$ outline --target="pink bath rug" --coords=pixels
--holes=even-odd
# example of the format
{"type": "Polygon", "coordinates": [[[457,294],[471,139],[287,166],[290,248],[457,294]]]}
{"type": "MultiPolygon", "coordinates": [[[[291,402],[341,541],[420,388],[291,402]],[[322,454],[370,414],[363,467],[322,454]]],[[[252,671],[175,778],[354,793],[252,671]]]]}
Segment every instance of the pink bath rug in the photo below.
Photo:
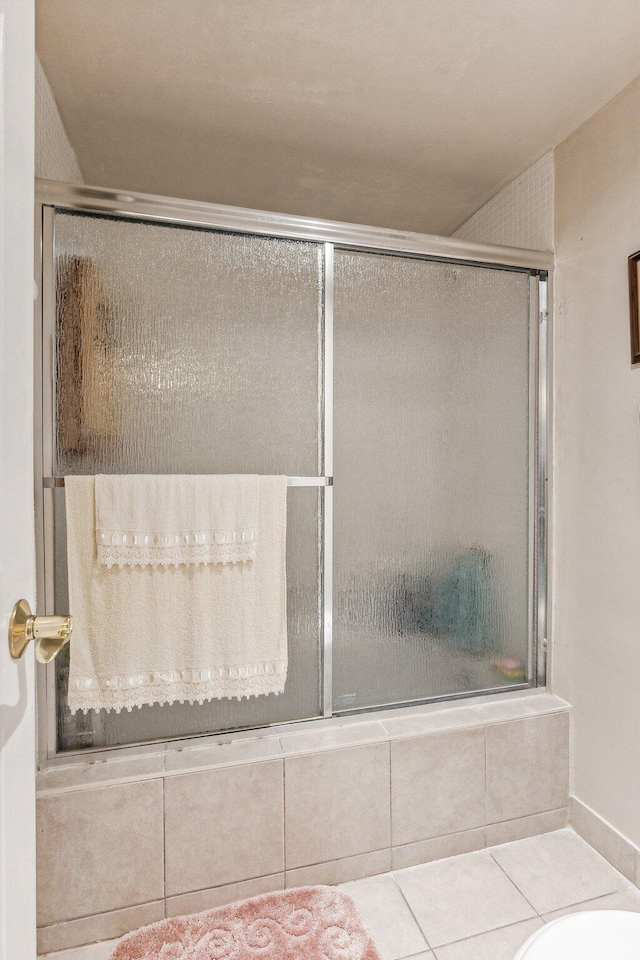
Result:
{"type": "Polygon", "coordinates": [[[382,960],[353,900],[341,891],[330,887],[316,886],[298,888],[260,896],[197,914],[167,919],[132,932],[121,939],[109,960],[382,960]]]}

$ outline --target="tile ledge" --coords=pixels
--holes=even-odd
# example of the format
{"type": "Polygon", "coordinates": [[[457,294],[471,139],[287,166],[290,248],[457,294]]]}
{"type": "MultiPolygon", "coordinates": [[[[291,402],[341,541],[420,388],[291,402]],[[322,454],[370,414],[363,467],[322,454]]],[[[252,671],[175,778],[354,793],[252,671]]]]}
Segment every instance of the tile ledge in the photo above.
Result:
{"type": "Polygon", "coordinates": [[[126,747],[75,755],[68,758],[61,757],[42,765],[36,776],[37,796],[42,797],[145,780],[193,774],[222,767],[273,761],[321,752],[356,748],[362,746],[531,718],[570,710],[570,704],[543,689],[532,691],[526,690],[511,696],[495,695],[394,709],[390,711],[374,711],[365,715],[340,716],[294,724],[286,731],[280,726],[232,735],[217,735],[150,745],[148,752],[139,746],[130,749],[126,747]],[[217,747],[221,748],[220,756],[199,757],[195,754],[215,753],[217,747]],[[407,731],[393,728],[407,724],[407,731]],[[192,750],[194,764],[188,762],[192,750]],[[175,762],[178,757],[184,758],[184,763],[175,762]]]}

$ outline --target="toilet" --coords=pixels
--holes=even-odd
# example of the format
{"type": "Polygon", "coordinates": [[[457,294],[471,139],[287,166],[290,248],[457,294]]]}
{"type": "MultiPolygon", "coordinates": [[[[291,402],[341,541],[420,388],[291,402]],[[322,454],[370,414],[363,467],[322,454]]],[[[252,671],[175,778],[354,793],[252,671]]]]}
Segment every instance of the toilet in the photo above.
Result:
{"type": "Polygon", "coordinates": [[[640,913],[616,910],[578,912],[554,920],[535,932],[523,945],[513,960],[572,960],[576,958],[583,960],[638,960],[640,956],[640,913]]]}

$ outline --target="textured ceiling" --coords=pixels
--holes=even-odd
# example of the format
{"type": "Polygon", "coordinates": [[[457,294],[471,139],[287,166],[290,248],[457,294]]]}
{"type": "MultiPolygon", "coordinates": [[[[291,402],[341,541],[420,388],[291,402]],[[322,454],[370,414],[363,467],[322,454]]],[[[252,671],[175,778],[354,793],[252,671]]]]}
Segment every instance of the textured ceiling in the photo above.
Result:
{"type": "Polygon", "coordinates": [[[640,19],[636,0],[118,0],[38,0],[37,47],[86,183],[235,205],[447,235],[512,178],[559,141],[640,73],[640,19]]]}

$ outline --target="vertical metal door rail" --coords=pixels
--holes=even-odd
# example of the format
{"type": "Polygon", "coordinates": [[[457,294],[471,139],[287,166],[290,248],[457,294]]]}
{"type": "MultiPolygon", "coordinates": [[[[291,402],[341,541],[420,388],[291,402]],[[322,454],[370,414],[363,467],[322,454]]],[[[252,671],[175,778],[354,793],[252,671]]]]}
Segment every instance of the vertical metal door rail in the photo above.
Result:
{"type": "MultiPolygon", "coordinates": [[[[40,594],[38,604],[45,614],[53,614],[55,602],[54,493],[43,490],[43,476],[55,473],[55,412],[56,408],[55,387],[55,317],[54,232],[55,212],[52,206],[42,206],[42,268],[40,296],[42,311],[41,355],[42,359],[42,431],[41,456],[36,458],[37,497],[42,499],[43,533],[43,555],[42,574],[39,580],[40,594]]],[[[46,666],[45,697],[46,739],[39,742],[45,743],[47,757],[55,756],[57,752],[56,670],[54,662],[46,666]]]]}
{"type": "Polygon", "coordinates": [[[529,278],[529,368],[528,391],[528,540],[527,561],[528,590],[527,599],[528,635],[527,644],[527,681],[532,684],[536,675],[537,654],[536,649],[537,618],[536,597],[537,544],[538,468],[538,433],[539,411],[538,388],[539,332],[539,275],[532,274],[529,278]]]}
{"type": "Polygon", "coordinates": [[[536,534],[536,631],[535,637],[536,663],[536,674],[531,679],[540,686],[546,683],[547,650],[548,640],[548,560],[547,551],[548,505],[549,421],[549,327],[550,285],[547,273],[540,275],[539,285],[538,362],[538,381],[537,385],[538,405],[538,437],[537,462],[538,468],[537,489],[536,534]]]}
{"type": "MultiPolygon", "coordinates": [[[[322,676],[322,715],[327,718],[333,714],[333,485],[323,487],[323,536],[322,551],[323,581],[322,676]]],[[[324,383],[323,436],[324,440],[323,461],[323,475],[333,479],[333,364],[334,360],[333,343],[334,271],[334,244],[326,242],[324,246],[324,272],[323,355],[324,383]]]]}

